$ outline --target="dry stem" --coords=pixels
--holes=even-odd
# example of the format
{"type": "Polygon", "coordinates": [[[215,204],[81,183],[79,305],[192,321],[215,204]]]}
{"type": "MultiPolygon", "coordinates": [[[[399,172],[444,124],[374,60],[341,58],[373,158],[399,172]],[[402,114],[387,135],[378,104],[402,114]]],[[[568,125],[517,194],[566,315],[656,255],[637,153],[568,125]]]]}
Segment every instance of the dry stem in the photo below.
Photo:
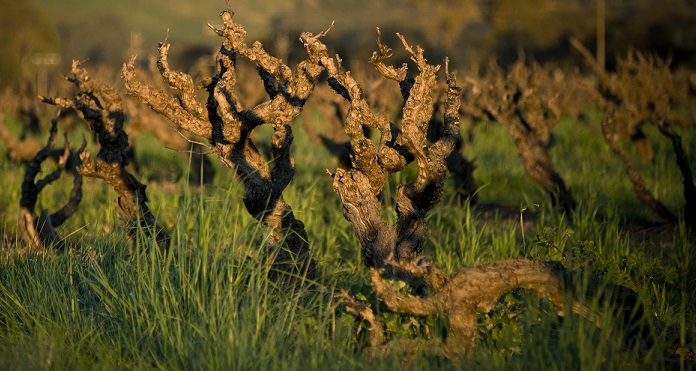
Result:
{"type": "Polygon", "coordinates": [[[268,54],[259,41],[247,46],[245,29],[235,22],[231,11],[221,12],[223,27],[219,29],[209,23],[210,28],[224,39],[216,58],[216,75],[202,82],[209,96],[204,104],[196,100],[193,79],[185,73],[172,71],[168,62],[169,45],[166,40],[159,46],[158,68],[161,75],[178,97],[137,81],[133,58],[123,67],[122,75],[129,93],[149,105],[151,109],[167,118],[185,131],[208,140],[212,149],[226,166],[235,171],[245,188],[244,203],[250,214],[269,229],[269,248],[277,253],[275,267],[282,272],[313,271],[313,263],[309,255],[307,236],[302,222],[295,218],[291,208],[283,199],[282,193],[294,176],[295,163],[289,152],[294,138],[290,123],[301,111],[313,90],[317,77],[323,70],[316,58],[327,54],[325,46],[319,41],[328,30],[315,35],[305,32],[300,38],[311,57],[299,63],[294,72],[279,59],[268,54]],[[249,108],[243,107],[235,89],[237,82],[236,59],[239,55],[255,64],[269,99],[249,108]],[[260,153],[251,137],[252,130],[263,124],[272,125],[274,132],[271,139],[271,158],[267,159],[260,153]]]}
{"type": "Polygon", "coordinates": [[[66,135],[64,147],[58,159],[56,169],[41,179],[35,180],[41,170],[41,165],[57,151],[53,149],[56,142],[58,117],[52,120],[49,138],[46,145],[31,159],[26,164],[25,176],[22,185],[22,194],[20,200],[20,209],[18,219],[18,229],[25,244],[31,248],[41,250],[51,245],[58,250],[63,250],[63,243],[55,229],[61,225],[77,210],[82,198],[82,177],[76,170],[76,162],[78,157],[84,150],[86,143],[84,141],[79,151],[71,151],[66,135]],[[64,206],[53,214],[49,214],[48,210],[42,210],[38,216],[33,213],[40,193],[50,184],[59,179],[63,172],[67,172],[73,175],[73,186],[68,200],[64,206]]]}
{"type": "Polygon", "coordinates": [[[557,103],[562,89],[552,75],[560,71],[549,72],[536,63],[528,68],[522,56],[506,73],[493,61],[489,64],[487,74],[480,79],[468,78],[464,110],[471,115],[480,119],[495,120],[506,127],[512,136],[527,174],[550,195],[553,203],[558,206],[570,216],[574,210],[576,203],[560,174],[555,170],[548,151],[552,129],[560,118],[560,110],[557,103]]]}
{"type": "Polygon", "coordinates": [[[84,176],[102,179],[112,186],[119,196],[115,203],[122,221],[127,225],[129,234],[133,242],[131,250],[135,248],[138,230],[142,229],[155,240],[158,247],[163,251],[169,248],[169,236],[157,223],[147,204],[146,186],[138,181],[126,168],[129,163],[128,149],[129,149],[128,137],[124,131],[125,115],[122,109],[121,99],[111,87],[90,78],[86,70],[82,68],[78,61],[74,61],[71,75],[67,79],[75,85],[79,91],[75,98],[41,98],[44,102],[66,108],[73,108],[80,112],[92,131],[99,137],[100,149],[95,159],[87,151],[80,154],[80,164],[76,170],[84,176]]]}
{"type": "Polygon", "coordinates": [[[415,78],[409,75],[405,65],[398,69],[385,64],[384,60],[390,56],[390,49],[381,43],[378,30],[378,51],[374,53],[370,61],[385,78],[396,80],[400,84],[405,101],[400,129],[386,117],[372,110],[365,98],[362,88],[348,71],[343,71],[340,58],[319,57],[329,76],[329,85],[351,104],[345,119],[344,130],[349,137],[352,155],[350,170],[337,169],[334,175],[334,190],[341,198],[344,216],[352,223],[361,242],[363,259],[368,266],[383,266],[386,259],[392,256],[398,261],[410,261],[422,247],[427,230],[424,217],[441,198],[445,179],[448,173],[445,159],[449,156],[459,139],[459,124],[458,111],[460,90],[453,75],[447,71],[447,95],[444,112],[444,129],[441,136],[429,146],[425,147],[428,125],[434,113],[433,94],[438,66],[429,65],[424,57],[422,48],[409,45],[403,36],[398,35],[420,72],[415,78]],[[418,175],[412,183],[399,186],[396,209],[399,220],[394,224],[389,224],[381,217],[380,206],[377,196],[384,186],[388,175],[403,170],[411,160],[418,164],[418,175]],[[378,146],[365,136],[365,127],[378,130],[381,135],[378,146]]]}
{"type": "MultiPolygon", "coordinates": [[[[624,287],[612,285],[565,270],[558,262],[537,262],[523,259],[505,260],[467,267],[447,277],[425,257],[421,257],[417,263],[391,263],[399,271],[411,273],[415,277],[424,277],[433,289],[429,296],[419,296],[399,293],[396,288],[382,281],[383,269],[370,269],[371,279],[375,290],[390,311],[417,316],[441,314],[446,316],[449,326],[444,345],[444,355],[454,360],[462,360],[472,357],[476,341],[476,313],[491,311],[499,298],[514,289],[528,289],[551,302],[561,317],[571,311],[584,317],[601,327],[600,313],[583,304],[595,300],[609,302],[614,314],[620,321],[619,326],[625,326],[630,334],[643,337],[642,328],[634,326],[643,319],[643,310],[636,293],[624,287]],[[583,300],[578,289],[590,297],[583,300]]],[[[423,347],[424,351],[434,354],[440,352],[440,339],[433,339],[432,343],[423,347]]],[[[373,328],[382,328],[379,323],[374,320],[370,322],[371,339],[381,340],[380,336],[372,334],[373,328]]],[[[393,349],[391,345],[373,341],[372,347],[393,349]]],[[[367,319],[370,313],[364,314],[365,309],[352,311],[367,319]]],[[[349,302],[350,308],[365,308],[359,303],[349,302]]]]}

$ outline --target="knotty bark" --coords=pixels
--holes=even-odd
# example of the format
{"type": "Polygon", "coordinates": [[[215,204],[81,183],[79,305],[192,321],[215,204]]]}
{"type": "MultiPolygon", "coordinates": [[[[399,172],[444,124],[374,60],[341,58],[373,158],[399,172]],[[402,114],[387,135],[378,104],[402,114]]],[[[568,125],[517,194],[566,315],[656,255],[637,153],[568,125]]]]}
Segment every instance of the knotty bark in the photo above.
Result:
{"type": "MultiPolygon", "coordinates": [[[[205,154],[207,150],[198,141],[194,136],[178,130],[168,119],[144,106],[136,97],[127,96],[123,98],[124,109],[128,114],[128,123],[126,131],[131,141],[135,141],[140,133],[144,131],[150,133],[167,148],[180,152],[187,163],[190,159],[189,179],[191,184],[211,184],[215,176],[215,170],[212,162],[205,154]]],[[[169,86],[160,75],[156,56],[150,54],[147,59],[146,70],[138,74],[138,78],[159,89],[165,89],[169,86]]],[[[198,71],[202,75],[208,68],[201,65],[205,58],[201,58],[199,63],[193,66],[191,70],[198,71]]]]}
{"type": "Polygon", "coordinates": [[[31,159],[26,164],[25,174],[21,189],[20,207],[18,219],[18,229],[24,243],[31,249],[42,250],[51,246],[59,251],[63,249],[64,244],[55,229],[64,223],[77,210],[82,198],[82,176],[77,172],[76,167],[79,155],[84,151],[86,141],[78,151],[71,151],[66,135],[64,147],[57,159],[57,168],[44,177],[38,180],[35,179],[41,171],[41,165],[55,153],[54,147],[56,143],[57,131],[57,117],[52,122],[49,138],[46,145],[31,159]],[[68,200],[62,208],[51,214],[45,208],[36,216],[35,209],[39,195],[48,185],[59,179],[63,173],[70,173],[73,177],[73,186],[68,200]]]}
{"type": "Polygon", "coordinates": [[[167,251],[170,237],[157,223],[147,204],[146,186],[138,181],[126,168],[129,163],[129,148],[128,137],[124,130],[125,116],[122,107],[121,97],[110,87],[90,78],[87,72],[78,61],[73,61],[72,73],[67,79],[79,89],[75,98],[40,98],[46,103],[63,107],[76,109],[83,117],[93,132],[97,135],[100,146],[99,152],[95,158],[88,152],[83,152],[80,156],[80,163],[76,170],[83,176],[101,179],[113,187],[119,196],[115,201],[115,205],[121,219],[127,226],[128,233],[133,242],[131,251],[135,248],[138,231],[142,230],[155,241],[160,250],[167,251]]]}
{"type": "MultiPolygon", "coordinates": [[[[608,302],[613,315],[618,321],[618,326],[626,329],[630,337],[643,337],[648,335],[639,325],[644,315],[642,306],[636,293],[629,289],[585,277],[580,273],[566,270],[559,262],[540,262],[523,259],[504,260],[467,267],[449,276],[444,275],[427,257],[421,257],[412,263],[392,263],[396,269],[424,279],[430,285],[431,291],[426,297],[399,293],[395,287],[382,281],[384,270],[371,269],[371,279],[374,289],[389,310],[397,313],[421,316],[440,314],[446,316],[449,328],[445,339],[433,338],[424,347],[422,338],[413,340],[422,352],[439,355],[443,350],[445,356],[459,362],[471,357],[475,348],[477,327],[476,312],[489,313],[503,295],[515,289],[528,289],[552,303],[558,315],[563,316],[570,312],[583,316],[599,327],[601,323],[601,313],[588,307],[585,303],[591,303],[596,299],[601,303],[608,302]]],[[[409,353],[414,351],[412,346],[397,345],[384,342],[384,337],[374,333],[382,330],[382,326],[377,320],[372,310],[344,293],[341,297],[347,304],[347,310],[368,321],[370,325],[371,343],[368,354],[373,355],[388,352],[409,353]]],[[[606,307],[599,303],[598,309],[606,307]]],[[[642,338],[645,342],[651,339],[642,338]]]]}
{"type": "MultiPolygon", "coordinates": [[[[174,150],[182,154],[183,159],[187,164],[190,160],[189,178],[190,184],[211,184],[215,176],[215,170],[213,164],[205,154],[206,148],[200,145],[193,136],[184,134],[174,129],[168,120],[145,107],[138,100],[132,98],[123,100],[124,109],[128,114],[128,122],[125,129],[131,142],[136,141],[139,135],[144,132],[150,133],[161,143],[167,148],[174,150]]],[[[130,153],[130,160],[134,162],[134,154],[130,153]]]]}
{"type": "Polygon", "coordinates": [[[352,151],[351,169],[336,169],[333,186],[342,201],[344,215],[353,225],[360,241],[363,259],[368,266],[380,268],[391,255],[398,261],[409,261],[421,250],[427,231],[425,217],[442,196],[444,184],[448,172],[445,160],[451,153],[459,137],[459,123],[458,114],[460,89],[456,84],[455,76],[446,71],[448,85],[444,116],[445,127],[441,136],[433,143],[425,148],[428,125],[433,113],[433,90],[436,85],[436,74],[440,67],[428,64],[424,57],[422,48],[409,45],[402,35],[398,35],[417,66],[419,73],[415,78],[409,75],[406,64],[398,69],[383,63],[390,55],[391,50],[380,42],[378,29],[378,51],[374,53],[370,61],[384,77],[398,82],[405,100],[401,127],[397,127],[385,116],[372,110],[365,98],[361,87],[348,71],[343,71],[340,58],[321,57],[320,61],[329,74],[328,83],[336,92],[351,104],[345,120],[344,130],[349,137],[352,151]],[[381,217],[378,195],[382,190],[388,175],[404,169],[412,160],[418,164],[418,175],[413,182],[399,186],[396,206],[397,222],[391,225],[381,217]],[[381,135],[378,146],[364,135],[364,126],[378,130],[381,135]]]}
{"type": "Polygon", "coordinates": [[[204,81],[202,85],[209,95],[205,104],[196,100],[194,81],[189,75],[171,70],[168,61],[169,45],[166,40],[159,47],[158,65],[160,74],[178,96],[173,96],[169,92],[141,83],[136,77],[133,57],[123,68],[122,73],[128,92],[187,132],[206,139],[210,144],[210,149],[229,168],[235,171],[245,188],[244,203],[248,212],[269,230],[269,249],[277,254],[274,266],[278,272],[313,272],[314,264],[311,259],[304,224],[294,216],[291,208],[282,197],[282,193],[294,176],[295,163],[289,152],[294,138],[290,123],[301,111],[314,88],[317,77],[323,70],[316,58],[327,55],[326,47],[319,41],[329,30],[315,35],[306,31],[299,38],[312,57],[299,63],[294,72],[279,59],[268,54],[259,41],[247,46],[245,29],[234,21],[232,11],[225,11],[220,14],[224,26],[220,29],[209,24],[210,28],[224,39],[216,58],[216,75],[204,81]],[[243,107],[235,89],[237,82],[236,60],[239,56],[254,62],[269,99],[250,108],[243,107]],[[260,153],[251,137],[252,130],[264,124],[271,125],[274,131],[271,140],[271,158],[267,159],[260,153]]]}

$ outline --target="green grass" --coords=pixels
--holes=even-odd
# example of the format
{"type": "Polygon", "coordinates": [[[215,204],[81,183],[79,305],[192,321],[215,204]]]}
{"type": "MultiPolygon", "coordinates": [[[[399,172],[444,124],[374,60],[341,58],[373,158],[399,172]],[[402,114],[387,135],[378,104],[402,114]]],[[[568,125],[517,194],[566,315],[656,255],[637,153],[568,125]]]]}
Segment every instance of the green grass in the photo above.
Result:
{"type": "MultiPolygon", "coordinates": [[[[215,35],[205,26],[208,21],[214,24],[221,23],[218,14],[227,8],[224,0],[182,1],[147,0],[143,1],[129,0],[114,2],[103,0],[88,1],[80,0],[57,1],[53,0],[32,0],[31,2],[54,19],[67,24],[73,24],[89,18],[109,17],[121,24],[127,29],[142,33],[147,40],[161,40],[169,29],[171,37],[182,42],[200,42],[202,36],[209,36],[209,39],[215,40],[215,35]]],[[[230,3],[241,22],[250,27],[250,38],[269,37],[270,23],[274,15],[292,7],[294,3],[283,1],[269,1],[261,2],[238,1],[230,3]]]]}
{"type": "MultiPolygon", "coordinates": [[[[85,180],[85,196],[79,210],[59,231],[72,248],[65,253],[26,254],[15,250],[16,220],[23,165],[0,160],[2,196],[0,200],[0,225],[6,244],[0,254],[0,369],[350,369],[389,370],[399,367],[399,359],[393,356],[371,361],[362,356],[361,349],[366,343],[365,326],[332,300],[340,287],[374,300],[359,253],[359,244],[350,224],[342,217],[340,204],[323,169],[336,167],[326,151],[311,143],[300,126],[295,126],[296,177],[284,194],[299,219],[304,221],[320,274],[316,284],[292,288],[278,287],[267,279],[266,257],[260,249],[264,236],[241,202],[242,187],[215,159],[218,173],[214,184],[201,187],[183,179],[188,159],[158,145],[152,137],[140,136],[135,148],[143,168],[138,177],[147,180],[151,208],[172,238],[172,254],[165,256],[147,246],[129,255],[127,238],[113,207],[114,192],[99,181],[85,180]]],[[[640,354],[622,346],[625,337],[607,314],[601,320],[608,325],[599,330],[587,320],[571,315],[559,319],[549,304],[519,291],[504,297],[491,313],[481,314],[478,346],[470,367],[474,369],[660,369],[680,367],[676,348],[693,351],[696,344],[696,277],[694,244],[682,227],[643,233],[640,224],[659,220],[637,202],[620,163],[603,143],[597,126],[565,120],[555,130],[557,141],[552,150],[553,160],[580,205],[572,223],[550,207],[548,197],[526,177],[509,135],[502,126],[491,123],[477,125],[474,144],[466,151],[477,156],[480,201],[526,211],[521,217],[506,218],[502,213],[487,213],[453,201],[453,190],[449,184],[443,203],[429,217],[429,237],[424,249],[447,273],[475,263],[523,256],[557,260],[582,248],[590,259],[585,266],[638,291],[649,310],[649,323],[658,341],[640,354]]],[[[649,186],[675,213],[683,203],[681,180],[668,142],[656,140],[656,161],[644,169],[649,186]]],[[[413,321],[405,315],[388,317],[392,337],[445,331],[441,317],[413,321]]],[[[68,178],[43,192],[39,207],[55,210],[67,194],[68,178]]],[[[410,365],[416,369],[452,368],[445,359],[422,357],[410,365]]],[[[696,153],[694,132],[683,133],[691,157],[696,153]]],[[[9,118],[7,124],[16,130],[18,124],[9,118]]],[[[601,302],[590,306],[600,310],[601,302]]]]}

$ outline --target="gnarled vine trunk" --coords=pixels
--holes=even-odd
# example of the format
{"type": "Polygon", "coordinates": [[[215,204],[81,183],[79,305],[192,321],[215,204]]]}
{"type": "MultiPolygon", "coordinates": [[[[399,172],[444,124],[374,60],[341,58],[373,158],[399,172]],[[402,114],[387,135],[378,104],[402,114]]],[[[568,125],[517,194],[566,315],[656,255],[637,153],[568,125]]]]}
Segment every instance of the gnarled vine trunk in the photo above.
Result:
{"type": "Polygon", "coordinates": [[[649,191],[637,166],[622,145],[620,139],[633,142],[646,160],[652,160],[652,146],[648,137],[643,134],[641,127],[648,124],[654,124],[660,132],[671,141],[677,164],[683,178],[683,193],[685,201],[683,217],[692,230],[696,229],[696,186],[688,157],[681,142],[681,136],[674,130],[671,114],[672,105],[686,94],[687,86],[675,83],[670,67],[670,61],[656,56],[629,50],[625,58],[618,58],[616,71],[608,72],[601,68],[588,50],[577,39],[571,39],[573,46],[581,52],[598,77],[598,85],[588,90],[606,113],[607,117],[602,123],[602,133],[608,145],[621,159],[638,199],[646,206],[666,221],[673,223],[677,221],[677,216],[649,191]]]}
{"type": "Polygon", "coordinates": [[[78,61],[73,61],[72,74],[67,79],[77,87],[78,92],[75,98],[41,98],[45,103],[78,110],[97,137],[100,145],[99,152],[95,158],[88,152],[81,152],[76,170],[83,176],[101,179],[113,187],[119,196],[114,202],[121,220],[127,227],[128,233],[132,240],[131,251],[135,249],[138,234],[140,230],[144,231],[163,252],[169,248],[170,237],[157,222],[147,203],[146,186],[138,181],[136,177],[127,170],[129,162],[129,148],[128,137],[124,130],[125,118],[120,98],[113,88],[89,77],[87,72],[78,61]]]}
{"type": "Polygon", "coordinates": [[[63,242],[55,229],[60,226],[71,216],[75,213],[82,199],[82,177],[76,169],[77,162],[80,155],[85,149],[86,141],[78,151],[72,151],[66,136],[64,147],[57,159],[57,168],[41,179],[36,179],[41,171],[41,165],[57,151],[54,147],[56,143],[58,117],[52,121],[49,138],[46,145],[27,162],[21,189],[20,208],[18,218],[18,229],[23,241],[29,248],[41,250],[50,246],[59,251],[63,249],[63,242]],[[54,213],[50,213],[45,209],[41,211],[39,215],[35,215],[35,208],[40,193],[50,184],[58,180],[64,172],[73,175],[73,186],[68,200],[63,207],[54,213]]]}
{"type": "Polygon", "coordinates": [[[562,91],[553,78],[552,74],[534,63],[531,67],[525,66],[525,61],[521,58],[508,71],[504,71],[493,61],[489,64],[487,73],[480,79],[467,79],[469,85],[466,91],[464,110],[471,115],[480,119],[494,120],[506,127],[511,134],[524,168],[531,179],[542,187],[551,198],[552,203],[571,216],[577,204],[561,176],[554,167],[548,151],[551,138],[551,130],[560,119],[560,111],[556,103],[562,91]]]}
{"type": "Polygon", "coordinates": [[[293,141],[291,122],[300,113],[313,90],[317,79],[323,69],[315,57],[327,55],[326,47],[318,41],[326,32],[314,35],[305,31],[300,39],[312,57],[299,63],[293,71],[279,59],[268,54],[259,41],[247,46],[245,29],[234,21],[232,11],[223,11],[220,15],[224,26],[218,29],[209,24],[210,28],[224,39],[216,58],[216,74],[202,83],[208,97],[205,103],[198,101],[193,80],[189,75],[171,70],[168,61],[169,44],[165,41],[159,45],[158,65],[160,74],[178,96],[142,83],[136,78],[134,58],[123,67],[122,75],[129,93],[148,105],[151,109],[167,118],[184,130],[208,141],[212,152],[216,153],[223,164],[234,171],[244,186],[244,204],[249,213],[264,226],[269,228],[269,247],[276,255],[274,266],[278,272],[313,272],[314,264],[311,258],[304,224],[294,216],[292,209],[282,197],[282,193],[294,176],[295,164],[290,152],[293,141]],[[235,89],[237,82],[236,60],[239,56],[255,63],[269,99],[249,108],[243,107],[235,89]],[[274,131],[271,140],[271,156],[267,159],[259,151],[251,136],[253,129],[266,124],[271,125],[274,131]]]}
{"type": "Polygon", "coordinates": [[[362,93],[362,89],[349,73],[342,70],[341,59],[321,56],[320,61],[329,74],[329,85],[350,104],[344,128],[349,137],[352,150],[352,168],[348,170],[336,169],[333,187],[341,199],[344,216],[352,223],[361,242],[363,258],[368,266],[381,267],[390,256],[399,261],[409,261],[421,250],[427,231],[425,216],[440,199],[447,174],[445,159],[453,149],[459,136],[459,124],[457,112],[460,91],[453,76],[448,75],[448,88],[444,122],[446,127],[440,138],[428,148],[424,148],[428,124],[433,112],[433,99],[432,94],[439,66],[428,65],[420,47],[413,48],[399,35],[405,47],[418,67],[419,73],[415,78],[409,75],[405,65],[398,69],[384,64],[383,60],[390,56],[390,50],[378,40],[379,50],[372,55],[371,62],[384,77],[398,82],[405,100],[401,128],[390,122],[388,118],[371,110],[362,93]],[[382,190],[388,175],[404,169],[410,161],[416,161],[419,170],[417,177],[411,184],[399,186],[396,210],[399,220],[394,224],[387,223],[381,216],[377,196],[382,190]],[[364,135],[364,126],[378,130],[381,136],[378,147],[364,135]]]}

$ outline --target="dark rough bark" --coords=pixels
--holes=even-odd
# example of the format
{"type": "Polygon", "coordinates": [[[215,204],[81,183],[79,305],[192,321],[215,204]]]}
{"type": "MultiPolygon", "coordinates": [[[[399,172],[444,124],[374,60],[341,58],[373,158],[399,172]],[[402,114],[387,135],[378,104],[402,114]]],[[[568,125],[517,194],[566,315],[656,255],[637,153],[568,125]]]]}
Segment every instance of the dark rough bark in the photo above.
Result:
{"type": "MultiPolygon", "coordinates": [[[[427,257],[415,258],[422,246],[427,230],[425,216],[440,199],[448,171],[446,160],[460,139],[459,122],[460,93],[454,75],[446,71],[447,85],[442,134],[431,144],[426,146],[426,134],[436,106],[432,100],[438,67],[427,64],[420,48],[413,48],[399,35],[405,47],[418,67],[419,73],[415,78],[409,75],[406,66],[397,69],[383,63],[391,51],[378,40],[379,49],[370,60],[384,77],[398,81],[405,101],[402,124],[398,127],[370,109],[360,86],[350,74],[341,69],[341,58],[322,58],[321,62],[329,74],[328,84],[350,104],[344,127],[352,148],[351,167],[347,170],[337,169],[334,175],[334,189],[341,199],[344,216],[353,224],[362,247],[362,254],[366,264],[371,267],[372,284],[389,311],[418,316],[442,313],[448,320],[447,338],[443,340],[404,339],[386,343],[381,324],[371,309],[343,291],[339,296],[347,305],[347,311],[368,321],[372,347],[367,351],[370,356],[396,351],[399,357],[408,357],[419,350],[461,361],[470,357],[475,345],[477,311],[489,312],[504,293],[520,288],[533,290],[553,303],[561,316],[570,310],[588,317],[599,325],[598,317],[584,306],[585,300],[576,300],[578,293],[573,290],[582,282],[579,275],[565,271],[559,263],[541,263],[522,259],[495,262],[467,268],[450,276],[445,275],[427,257]],[[398,187],[397,218],[396,224],[389,224],[381,216],[378,195],[381,191],[388,175],[404,169],[411,160],[418,164],[417,178],[412,182],[398,187]],[[427,282],[427,287],[416,290],[417,294],[399,294],[394,287],[383,282],[382,276],[385,272],[400,279],[419,276],[427,282]],[[381,136],[378,145],[362,134],[364,126],[378,130],[381,136]]],[[[519,102],[503,103],[497,108],[491,101],[481,102],[480,110],[508,125],[531,173],[569,211],[575,207],[575,203],[551,165],[546,150],[551,125],[546,118],[537,114],[541,103],[527,87],[525,71],[520,66],[508,76],[498,75],[501,82],[507,77],[518,80],[517,87],[506,91],[504,99],[527,99],[522,106],[519,102]]],[[[635,293],[625,288],[593,282],[588,290],[589,295],[601,295],[618,306],[621,319],[631,323],[642,317],[642,309],[635,293]]],[[[552,111],[553,105],[544,106],[552,111]]]]}
{"type": "Polygon", "coordinates": [[[373,111],[366,100],[361,87],[349,72],[342,70],[341,59],[325,56],[319,59],[328,72],[330,86],[350,103],[344,129],[349,138],[352,151],[351,169],[336,169],[333,187],[342,202],[344,215],[353,225],[360,241],[363,259],[368,266],[381,267],[388,258],[393,256],[397,261],[409,261],[421,250],[427,231],[425,216],[441,198],[446,177],[448,173],[445,161],[452,151],[459,137],[458,111],[460,90],[453,75],[447,74],[448,87],[444,121],[445,127],[441,137],[425,148],[428,125],[433,113],[433,90],[436,85],[436,74],[440,67],[427,64],[420,47],[413,48],[399,35],[405,48],[411,55],[420,72],[415,78],[409,75],[405,65],[397,69],[382,62],[390,56],[390,49],[382,44],[378,37],[379,51],[374,53],[370,61],[384,77],[399,82],[405,102],[401,127],[394,125],[387,117],[373,111]],[[404,169],[412,160],[418,164],[418,175],[412,183],[399,186],[396,210],[398,218],[395,224],[387,223],[381,216],[378,195],[382,190],[388,175],[404,169]],[[378,130],[381,136],[378,147],[364,135],[364,126],[378,130]]]}
{"type": "Polygon", "coordinates": [[[466,89],[464,110],[475,118],[494,120],[505,126],[512,136],[525,169],[529,176],[549,194],[553,203],[559,207],[570,216],[575,209],[576,203],[562,178],[553,165],[548,152],[552,129],[560,118],[561,112],[557,105],[558,96],[562,88],[555,85],[554,73],[559,71],[549,72],[538,64],[526,65],[524,59],[520,58],[506,73],[494,62],[489,63],[487,74],[479,80],[467,79],[469,85],[466,89]]]}
{"type": "Polygon", "coordinates": [[[138,231],[142,230],[155,241],[158,247],[165,252],[168,248],[170,237],[157,223],[147,204],[146,186],[140,182],[126,169],[129,163],[129,148],[128,137],[124,130],[125,117],[120,98],[112,88],[90,78],[86,70],[82,68],[79,62],[74,61],[71,75],[67,79],[79,89],[75,99],[41,97],[44,102],[62,107],[75,109],[80,112],[92,131],[97,135],[100,146],[100,150],[96,157],[92,157],[87,151],[80,154],[80,163],[76,170],[83,176],[101,179],[112,186],[119,195],[115,205],[121,219],[126,225],[133,243],[131,250],[135,248],[138,231]]]}
{"type": "Polygon", "coordinates": [[[49,138],[46,145],[31,159],[26,164],[25,176],[21,188],[20,209],[18,219],[18,229],[24,243],[31,249],[42,250],[51,246],[57,250],[63,250],[64,244],[55,229],[64,223],[77,210],[82,198],[82,176],[77,172],[76,167],[79,155],[83,152],[86,143],[77,151],[71,151],[69,143],[66,136],[64,147],[57,159],[57,168],[43,178],[36,180],[36,178],[41,171],[41,165],[55,153],[54,147],[56,142],[57,132],[57,118],[52,121],[49,138]],[[62,208],[50,215],[47,209],[42,210],[38,216],[34,213],[39,194],[50,184],[59,179],[63,172],[70,173],[73,177],[73,186],[68,200],[62,208]]]}
{"type": "Polygon", "coordinates": [[[314,88],[317,77],[324,70],[315,59],[327,55],[326,48],[319,40],[326,32],[316,35],[306,32],[300,38],[311,57],[299,63],[294,72],[279,59],[268,54],[259,41],[248,47],[244,28],[235,22],[230,11],[221,12],[223,27],[218,29],[209,24],[209,28],[225,39],[216,57],[217,74],[202,83],[209,95],[204,104],[196,100],[194,81],[189,75],[171,70],[168,63],[169,43],[160,43],[158,65],[160,73],[171,89],[178,93],[177,98],[167,92],[142,83],[136,78],[133,58],[123,69],[122,75],[129,93],[149,105],[151,109],[167,118],[184,130],[209,141],[211,149],[227,167],[235,171],[245,188],[244,203],[249,213],[264,226],[269,228],[269,249],[276,253],[275,267],[277,272],[313,272],[314,264],[310,256],[306,232],[303,223],[294,217],[291,207],[283,200],[282,193],[294,176],[294,161],[289,152],[294,139],[290,123],[301,111],[314,88]],[[235,89],[237,81],[236,59],[239,55],[255,64],[269,99],[250,108],[243,108],[235,89]],[[271,139],[271,158],[267,159],[260,153],[251,137],[252,130],[263,124],[272,125],[274,132],[271,139]]]}
{"type": "Polygon", "coordinates": [[[629,340],[650,342],[649,333],[642,323],[644,317],[643,308],[636,293],[629,289],[585,277],[580,273],[566,270],[559,263],[530,261],[524,259],[504,260],[468,267],[446,277],[427,257],[422,257],[411,263],[394,264],[396,269],[424,279],[430,285],[431,291],[427,296],[401,294],[392,286],[381,281],[383,270],[371,269],[371,279],[375,290],[390,311],[417,316],[441,314],[446,316],[449,326],[445,340],[435,339],[428,341],[416,339],[409,345],[402,341],[398,344],[384,343],[384,337],[376,333],[383,331],[372,310],[344,293],[340,296],[347,304],[348,311],[370,322],[371,346],[368,350],[369,355],[397,352],[401,355],[416,352],[423,352],[439,355],[443,351],[445,356],[456,361],[461,361],[471,357],[475,348],[477,327],[476,322],[476,312],[490,312],[502,295],[516,289],[528,289],[551,302],[560,316],[572,312],[587,318],[599,327],[601,314],[584,305],[596,299],[601,303],[607,302],[612,313],[618,321],[617,326],[627,331],[629,340]],[[588,297],[581,296],[578,289],[588,297]],[[589,282],[585,289],[583,282],[589,282]]]}

